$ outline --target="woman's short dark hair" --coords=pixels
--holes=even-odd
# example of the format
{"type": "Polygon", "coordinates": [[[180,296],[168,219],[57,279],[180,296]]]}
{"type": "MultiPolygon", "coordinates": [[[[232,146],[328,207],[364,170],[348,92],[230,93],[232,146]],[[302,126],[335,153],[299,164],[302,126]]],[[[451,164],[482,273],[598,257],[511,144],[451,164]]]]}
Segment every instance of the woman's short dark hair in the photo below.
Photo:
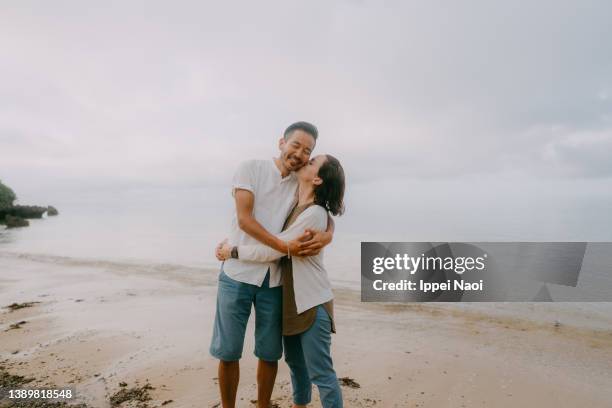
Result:
{"type": "Polygon", "coordinates": [[[324,207],[334,216],[344,214],[344,204],[343,200],[345,188],[345,177],[343,169],[338,160],[334,157],[330,155],[325,155],[327,159],[322,165],[318,172],[318,177],[322,179],[322,183],[314,188],[314,193],[315,197],[314,200],[315,203],[324,207]]]}
{"type": "Polygon", "coordinates": [[[301,130],[311,135],[316,141],[318,137],[318,130],[316,126],[308,122],[300,121],[301,122],[296,122],[290,125],[285,131],[283,136],[286,141],[295,130],[301,130]]]}

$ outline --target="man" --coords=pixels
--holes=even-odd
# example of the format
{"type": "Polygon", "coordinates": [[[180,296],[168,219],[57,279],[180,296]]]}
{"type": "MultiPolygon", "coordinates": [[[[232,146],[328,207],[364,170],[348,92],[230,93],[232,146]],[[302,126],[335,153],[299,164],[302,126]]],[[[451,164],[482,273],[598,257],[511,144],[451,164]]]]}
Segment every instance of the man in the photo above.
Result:
{"type": "MultiPolygon", "coordinates": [[[[210,353],[220,360],[218,374],[222,404],[223,408],[234,408],[239,378],[239,361],[241,357],[246,327],[252,304],[255,308],[255,354],[259,359],[257,370],[258,408],[268,408],[277,372],[278,362],[282,355],[282,289],[280,285],[280,271],[275,263],[268,264],[254,263],[237,259],[229,259],[223,263],[219,279],[216,314],[210,353]]],[[[280,156],[271,160],[253,160],[242,163],[234,175],[232,187],[236,210],[232,223],[229,241],[234,246],[252,244],[258,241],[280,251],[283,242],[274,235],[280,232],[287,217],[296,202],[297,180],[294,171],[307,164],[318,137],[318,129],[308,122],[298,122],[288,126],[279,142],[280,156]]],[[[333,222],[329,222],[328,231],[322,232],[307,231],[297,240],[289,243],[289,252],[294,255],[307,256],[316,255],[322,247],[330,243],[333,235],[333,222]]]]}

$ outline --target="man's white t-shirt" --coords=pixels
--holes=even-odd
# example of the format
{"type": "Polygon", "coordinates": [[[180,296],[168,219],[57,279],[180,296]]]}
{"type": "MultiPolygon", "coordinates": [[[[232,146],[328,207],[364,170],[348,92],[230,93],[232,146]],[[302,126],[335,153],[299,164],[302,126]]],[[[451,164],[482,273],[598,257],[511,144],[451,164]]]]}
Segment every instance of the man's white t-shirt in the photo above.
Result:
{"type": "MultiPolygon", "coordinates": [[[[232,185],[232,195],[237,188],[251,191],[254,195],[253,217],[269,232],[275,235],[281,232],[285,221],[297,200],[296,194],[298,185],[297,178],[294,172],[283,178],[280,171],[273,160],[250,160],[240,164],[233,178],[232,185]]],[[[245,261],[238,259],[227,259],[223,265],[223,270],[230,277],[235,280],[246,283],[261,286],[269,268],[270,272],[269,287],[280,286],[281,275],[276,262],[266,263],[245,261]]],[[[228,241],[230,245],[235,246],[260,244],[260,243],[239,228],[236,211],[234,212],[228,241]]]]}

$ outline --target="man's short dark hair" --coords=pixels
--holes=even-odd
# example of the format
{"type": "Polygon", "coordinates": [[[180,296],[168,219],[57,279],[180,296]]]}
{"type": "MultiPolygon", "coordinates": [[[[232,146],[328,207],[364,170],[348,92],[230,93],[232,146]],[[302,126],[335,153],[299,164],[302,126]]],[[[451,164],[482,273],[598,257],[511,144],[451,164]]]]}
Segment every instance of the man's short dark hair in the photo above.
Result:
{"type": "Polygon", "coordinates": [[[285,130],[284,134],[284,138],[286,141],[295,130],[301,130],[311,135],[316,141],[318,136],[318,130],[316,126],[308,122],[303,121],[299,121],[292,124],[285,130]]]}

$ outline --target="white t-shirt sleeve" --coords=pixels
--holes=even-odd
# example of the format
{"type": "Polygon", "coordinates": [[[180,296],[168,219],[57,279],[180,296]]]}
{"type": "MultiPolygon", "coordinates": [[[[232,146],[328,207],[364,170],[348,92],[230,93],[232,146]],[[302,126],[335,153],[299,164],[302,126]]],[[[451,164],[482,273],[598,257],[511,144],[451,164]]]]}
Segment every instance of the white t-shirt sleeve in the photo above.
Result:
{"type": "MultiPolygon", "coordinates": [[[[284,241],[289,241],[298,238],[307,228],[316,231],[325,231],[327,227],[327,211],[322,207],[317,205],[313,205],[302,212],[291,226],[284,231],[276,235],[280,239],[284,241]]],[[[263,244],[254,244],[252,245],[242,245],[238,246],[238,253],[239,259],[257,262],[270,262],[286,255],[287,254],[274,249],[263,244]]]]}
{"type": "Polygon", "coordinates": [[[254,194],[255,188],[256,174],[255,161],[251,160],[252,161],[246,161],[241,163],[238,168],[234,174],[232,181],[232,194],[233,196],[236,189],[242,189],[250,191],[254,194]]]}

